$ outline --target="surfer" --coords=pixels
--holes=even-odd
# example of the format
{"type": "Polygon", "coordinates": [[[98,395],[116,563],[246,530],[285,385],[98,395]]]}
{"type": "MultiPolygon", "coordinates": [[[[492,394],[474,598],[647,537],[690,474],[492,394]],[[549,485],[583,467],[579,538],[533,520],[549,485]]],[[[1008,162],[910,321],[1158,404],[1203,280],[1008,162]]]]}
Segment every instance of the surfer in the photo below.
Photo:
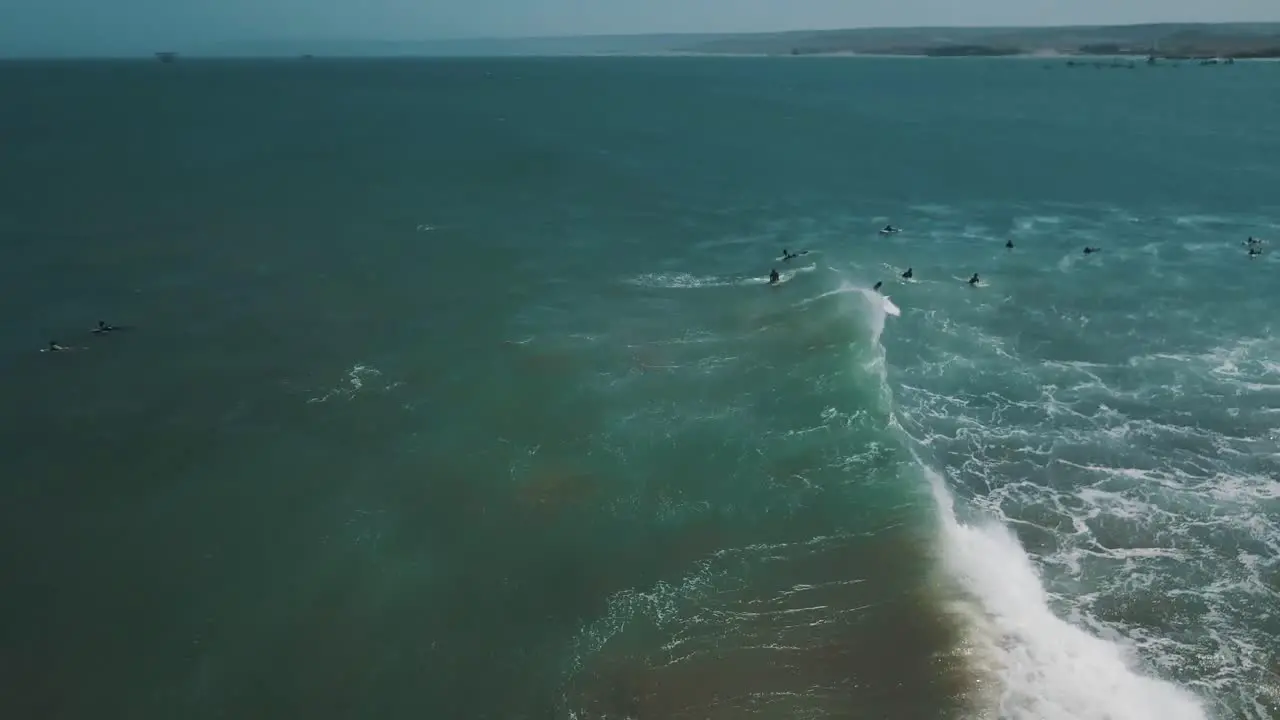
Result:
{"type": "Polygon", "coordinates": [[[882,234],[892,234],[901,231],[890,224],[881,229],[880,232],[882,234]]]}
{"type": "Polygon", "coordinates": [[[879,292],[883,284],[883,282],[881,281],[877,281],[873,287],[873,291],[879,292]]]}
{"type": "Polygon", "coordinates": [[[1005,247],[1007,249],[1012,249],[1014,248],[1014,244],[1011,238],[1006,242],[1005,247]]]}
{"type": "Polygon", "coordinates": [[[976,286],[980,282],[979,273],[974,273],[972,277],[969,279],[968,284],[971,286],[976,286]]]}
{"type": "Polygon", "coordinates": [[[1248,254],[1250,258],[1253,258],[1262,255],[1262,250],[1255,246],[1251,246],[1248,250],[1248,254]]]}
{"type": "Polygon", "coordinates": [[[104,334],[121,329],[116,326],[107,324],[106,322],[99,320],[96,328],[91,331],[95,334],[104,334]]]}
{"type": "Polygon", "coordinates": [[[772,269],[769,278],[769,285],[777,285],[780,281],[780,275],[776,269],[772,269]]]}
{"type": "Polygon", "coordinates": [[[1085,255],[1091,254],[1093,253],[1100,252],[1100,248],[1095,248],[1088,245],[1083,251],[1085,255]]]}
{"type": "Polygon", "coordinates": [[[55,352],[68,351],[72,349],[72,348],[65,346],[60,345],[57,341],[51,340],[48,344],[46,351],[51,352],[55,352]]]}
{"type": "Polygon", "coordinates": [[[902,273],[901,277],[905,279],[913,279],[913,268],[909,267],[906,271],[902,273]]]}

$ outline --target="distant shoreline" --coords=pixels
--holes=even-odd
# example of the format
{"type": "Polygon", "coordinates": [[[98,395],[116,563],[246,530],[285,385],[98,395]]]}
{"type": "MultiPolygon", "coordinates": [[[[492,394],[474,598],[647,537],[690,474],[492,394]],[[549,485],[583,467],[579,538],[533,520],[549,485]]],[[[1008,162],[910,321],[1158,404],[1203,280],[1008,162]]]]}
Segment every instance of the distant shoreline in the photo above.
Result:
{"type": "Polygon", "coordinates": [[[807,58],[926,59],[930,60],[949,59],[1012,59],[1035,60],[1073,60],[1090,61],[1115,59],[1134,62],[1145,61],[1153,56],[1157,61],[1186,62],[1208,60],[1233,60],[1239,62],[1259,61],[1264,62],[1280,61],[1280,49],[1275,54],[1244,56],[1226,54],[1189,56],[1177,55],[1168,55],[1089,53],[1071,53],[1032,51],[1015,51],[986,54],[946,54],[839,51],[833,52],[792,54],[761,53],[678,52],[645,54],[641,56],[706,57],[742,57],[807,58]]]}
{"type": "MultiPolygon", "coordinates": [[[[417,54],[346,54],[316,55],[305,59],[325,62],[470,60],[601,59],[615,58],[656,59],[666,58],[808,60],[893,60],[916,61],[967,60],[995,60],[1075,63],[1079,65],[1104,64],[1108,62],[1130,65],[1147,64],[1147,58],[1135,55],[1075,54],[1024,52],[993,55],[937,55],[904,53],[840,52],[802,54],[707,52],[688,51],[606,52],[525,53],[454,55],[425,53],[417,54]]],[[[81,56],[77,57],[0,57],[0,66],[18,64],[51,64],[92,62],[154,64],[155,58],[135,56],[81,56]]],[[[303,62],[300,56],[276,54],[237,55],[223,54],[195,54],[184,56],[173,64],[216,62],[267,62],[280,63],[303,62]]],[[[1278,55],[1263,57],[1205,56],[1201,57],[1157,57],[1157,64],[1213,61],[1225,65],[1227,60],[1237,63],[1278,63],[1280,59],[1278,55]]]]}
{"type": "Polygon", "coordinates": [[[1272,23],[1172,23],[1116,26],[873,28],[729,34],[681,34],[450,40],[423,42],[348,42],[270,43],[220,47],[221,53],[196,50],[193,54],[349,55],[508,56],[618,55],[851,56],[894,57],[1008,57],[1029,56],[1166,58],[1191,59],[1234,57],[1238,59],[1280,57],[1280,22],[1272,23]]]}
{"type": "MultiPolygon", "coordinates": [[[[173,61],[221,58],[372,58],[670,56],[908,57],[913,58],[962,57],[1120,58],[1189,61],[1211,59],[1280,59],[1280,22],[1263,23],[1163,23],[1111,26],[1006,27],[913,27],[742,33],[665,34],[464,39],[409,41],[327,39],[225,43],[174,49],[173,61]]],[[[151,52],[96,54],[97,59],[154,58],[151,52]]],[[[80,56],[10,57],[0,59],[90,59],[95,53],[80,56]]]]}

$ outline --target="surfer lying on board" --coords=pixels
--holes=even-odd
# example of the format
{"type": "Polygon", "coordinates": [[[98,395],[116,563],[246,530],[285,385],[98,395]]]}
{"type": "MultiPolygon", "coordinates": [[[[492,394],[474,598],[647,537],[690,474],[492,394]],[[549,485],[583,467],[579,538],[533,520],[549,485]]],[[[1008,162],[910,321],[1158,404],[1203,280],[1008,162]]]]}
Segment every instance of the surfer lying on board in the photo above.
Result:
{"type": "Polygon", "coordinates": [[[1099,252],[1101,248],[1096,248],[1087,246],[1083,251],[1086,255],[1094,253],[1099,252]]]}
{"type": "Polygon", "coordinates": [[[980,283],[979,273],[974,273],[972,277],[968,281],[969,286],[975,286],[980,283]]]}
{"type": "Polygon", "coordinates": [[[905,279],[913,279],[913,268],[909,267],[901,276],[905,279]]]}
{"type": "Polygon", "coordinates": [[[805,255],[806,255],[810,252],[807,250],[800,251],[796,253],[792,253],[787,249],[784,248],[783,255],[783,260],[786,261],[805,255]]]}
{"type": "Polygon", "coordinates": [[[47,347],[41,351],[44,352],[60,352],[78,350],[83,349],[81,348],[61,345],[56,340],[50,340],[47,347]]]}
{"type": "Polygon", "coordinates": [[[103,334],[121,329],[116,326],[107,324],[106,322],[99,320],[96,328],[91,331],[95,334],[103,334]]]}
{"type": "Polygon", "coordinates": [[[900,229],[895,227],[891,225],[887,225],[882,229],[880,231],[881,234],[891,234],[900,232],[900,229]]]}
{"type": "Polygon", "coordinates": [[[772,269],[769,278],[769,285],[777,285],[780,281],[780,277],[778,272],[776,269],[772,269]]]}

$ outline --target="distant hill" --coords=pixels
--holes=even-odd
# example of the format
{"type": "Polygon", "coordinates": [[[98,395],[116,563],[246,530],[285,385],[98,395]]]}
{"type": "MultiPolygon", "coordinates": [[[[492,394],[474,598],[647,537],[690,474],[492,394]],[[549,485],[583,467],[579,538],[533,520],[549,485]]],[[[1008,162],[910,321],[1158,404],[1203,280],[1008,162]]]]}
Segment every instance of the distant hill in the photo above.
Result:
{"type": "Polygon", "coordinates": [[[883,28],[796,31],[742,34],[672,34],[411,41],[357,41],[337,40],[237,43],[199,49],[186,54],[201,56],[297,56],[306,54],[331,57],[470,56],[528,56],[677,53],[783,55],[870,54],[946,56],[1054,53],[1066,55],[1155,55],[1163,57],[1280,57],[1280,23],[1170,23],[1117,26],[959,28],[955,27],[883,28]]]}
{"type": "Polygon", "coordinates": [[[1273,53],[1280,57],[1280,23],[1226,23],[1220,24],[1148,24],[1144,25],[1017,28],[883,28],[775,33],[729,36],[685,45],[682,49],[699,53],[810,54],[990,55],[1047,53],[1097,55],[1224,56],[1263,56],[1273,53]]]}

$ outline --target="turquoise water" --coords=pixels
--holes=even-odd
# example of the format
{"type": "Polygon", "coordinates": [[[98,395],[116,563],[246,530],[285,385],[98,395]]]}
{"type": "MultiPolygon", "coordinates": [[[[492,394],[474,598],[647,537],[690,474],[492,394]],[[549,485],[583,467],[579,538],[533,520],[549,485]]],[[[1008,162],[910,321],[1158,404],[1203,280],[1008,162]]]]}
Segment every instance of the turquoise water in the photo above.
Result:
{"type": "Polygon", "coordinates": [[[10,321],[0,327],[0,619],[0,711],[5,717],[956,718],[1165,720],[1280,717],[1280,434],[1280,347],[1271,334],[1277,302],[1280,64],[1079,71],[1027,60],[597,58],[451,61],[68,63],[0,65],[6,159],[0,166],[0,269],[10,321]],[[133,327],[102,338],[87,332],[100,319],[133,327]],[[1268,240],[1260,258],[1245,255],[1246,236],[1268,240]],[[50,338],[84,351],[39,354],[50,338]]]}

